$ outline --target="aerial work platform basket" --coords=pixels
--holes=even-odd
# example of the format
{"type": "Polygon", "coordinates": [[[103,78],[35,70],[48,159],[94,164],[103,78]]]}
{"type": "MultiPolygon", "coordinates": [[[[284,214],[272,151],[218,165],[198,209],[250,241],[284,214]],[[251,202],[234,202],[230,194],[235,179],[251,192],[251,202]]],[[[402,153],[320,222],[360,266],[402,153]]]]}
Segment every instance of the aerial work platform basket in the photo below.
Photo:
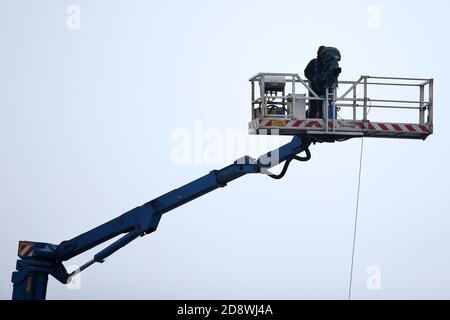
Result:
{"type": "Polygon", "coordinates": [[[356,81],[339,81],[338,87],[327,91],[325,96],[320,96],[311,89],[307,80],[303,80],[298,74],[290,73],[260,73],[249,79],[251,83],[251,114],[252,120],[249,124],[249,133],[261,135],[310,135],[325,141],[332,141],[356,137],[398,138],[413,139],[426,139],[433,131],[433,79],[403,78],[362,76],[356,81]],[[323,112],[323,118],[308,118],[307,110],[314,99],[322,102],[323,112]],[[390,98],[370,97],[368,93],[383,96],[389,94],[390,98]],[[343,92],[342,96],[338,94],[338,89],[343,92]]]}

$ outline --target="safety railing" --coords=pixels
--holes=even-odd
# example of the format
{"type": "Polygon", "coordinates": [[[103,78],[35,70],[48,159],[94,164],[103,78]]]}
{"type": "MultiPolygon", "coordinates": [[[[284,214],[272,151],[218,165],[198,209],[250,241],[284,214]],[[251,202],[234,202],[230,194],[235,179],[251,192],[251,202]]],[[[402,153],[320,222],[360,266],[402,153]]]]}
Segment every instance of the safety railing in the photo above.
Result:
{"type": "Polygon", "coordinates": [[[309,101],[315,99],[324,101],[324,99],[318,96],[310,87],[308,81],[300,78],[298,74],[292,73],[260,73],[249,79],[251,83],[251,97],[252,119],[262,116],[263,117],[283,118],[293,116],[293,110],[295,106],[295,98],[292,104],[292,108],[289,102],[291,98],[295,96],[296,92],[300,93],[300,89],[309,91],[314,96],[303,99],[307,105],[309,101]],[[290,92],[285,89],[277,91],[266,91],[267,83],[271,83],[268,80],[275,77],[278,79],[284,79],[284,84],[290,86],[290,92]],[[271,112],[272,108],[284,109],[284,113],[271,112]],[[259,85],[259,94],[257,94],[256,87],[257,82],[259,85]],[[296,88],[297,84],[301,84],[302,88],[296,88]]]}
{"type": "Polygon", "coordinates": [[[357,109],[362,107],[362,121],[368,121],[368,115],[371,109],[382,109],[417,110],[418,120],[414,121],[421,125],[427,124],[432,129],[433,119],[433,89],[434,79],[410,78],[386,77],[362,76],[356,81],[339,81],[339,85],[350,85],[343,95],[337,97],[336,102],[336,107],[341,108],[351,108],[353,113],[352,120],[357,121],[357,109]],[[408,99],[393,99],[371,98],[368,91],[374,87],[390,87],[396,90],[407,87],[417,90],[414,94],[419,98],[414,100],[408,99]],[[357,94],[359,88],[362,88],[362,95],[357,94]]]}
{"type": "MultiPolygon", "coordinates": [[[[323,107],[323,120],[327,123],[332,120],[331,130],[334,130],[337,119],[352,121],[360,121],[369,122],[369,116],[374,117],[374,110],[382,110],[383,121],[390,122],[398,122],[415,123],[428,126],[431,133],[433,126],[433,79],[389,77],[361,76],[357,81],[338,81],[338,87],[330,91],[324,96],[320,96],[311,89],[309,81],[301,79],[300,75],[293,73],[260,73],[249,79],[251,83],[251,114],[252,120],[259,118],[290,119],[306,118],[306,108],[311,106],[311,100],[321,100],[323,107]],[[400,115],[396,110],[415,112],[414,118],[410,118],[406,121],[399,119],[400,115]],[[413,99],[398,98],[403,88],[414,91],[404,92],[410,97],[414,95],[413,99]],[[393,94],[396,98],[383,98],[387,93],[393,94]],[[328,108],[332,108],[332,118],[329,117],[328,108]],[[295,104],[302,104],[301,109],[295,104]],[[371,96],[378,93],[379,97],[371,96]],[[339,91],[345,92],[340,96],[339,91]],[[259,90],[256,88],[259,83],[259,90]]],[[[326,126],[326,131],[330,130],[329,126],[326,126]]]]}

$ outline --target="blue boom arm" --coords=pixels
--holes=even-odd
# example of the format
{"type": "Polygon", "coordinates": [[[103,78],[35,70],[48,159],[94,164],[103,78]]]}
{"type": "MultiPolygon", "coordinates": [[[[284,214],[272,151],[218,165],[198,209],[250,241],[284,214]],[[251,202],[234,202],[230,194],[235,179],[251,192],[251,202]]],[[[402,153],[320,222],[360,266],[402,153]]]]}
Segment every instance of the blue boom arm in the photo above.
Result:
{"type": "Polygon", "coordinates": [[[38,300],[45,299],[48,279],[49,274],[62,283],[68,283],[72,275],[82,271],[96,262],[102,263],[109,256],[138,237],[148,234],[156,230],[161,217],[165,213],[206,194],[218,188],[224,187],[228,183],[249,173],[265,173],[276,179],[283,177],[291,160],[306,161],[310,159],[309,147],[310,141],[305,137],[296,136],[287,144],[262,156],[256,160],[247,156],[222,169],[213,171],[206,175],[183,186],[167,193],[127,212],[118,217],[103,224],[72,239],[62,242],[58,245],[45,243],[20,241],[19,245],[17,267],[12,276],[13,288],[13,299],[38,300]],[[70,275],[61,263],[122,234],[126,234],[99,252],[88,262],[70,275]],[[268,169],[283,162],[285,163],[281,174],[277,176],[270,174],[268,169]],[[296,155],[304,151],[308,155],[303,158],[296,155]]]}

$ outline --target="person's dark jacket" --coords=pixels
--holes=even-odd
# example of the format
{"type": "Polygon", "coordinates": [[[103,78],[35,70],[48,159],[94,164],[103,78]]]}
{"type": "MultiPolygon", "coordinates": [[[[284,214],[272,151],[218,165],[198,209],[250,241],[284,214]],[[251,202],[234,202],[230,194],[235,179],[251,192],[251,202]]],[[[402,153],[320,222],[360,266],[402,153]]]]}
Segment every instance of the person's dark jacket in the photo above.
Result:
{"type": "Polygon", "coordinates": [[[321,71],[321,65],[320,61],[316,58],[310,61],[304,71],[305,77],[310,81],[310,85],[313,90],[319,95],[323,95],[325,93],[325,89],[323,85],[320,82],[319,75],[321,71]]]}
{"type": "Polygon", "coordinates": [[[314,58],[309,62],[304,71],[305,76],[308,80],[312,81],[316,72],[315,71],[317,60],[317,58],[314,58]]]}

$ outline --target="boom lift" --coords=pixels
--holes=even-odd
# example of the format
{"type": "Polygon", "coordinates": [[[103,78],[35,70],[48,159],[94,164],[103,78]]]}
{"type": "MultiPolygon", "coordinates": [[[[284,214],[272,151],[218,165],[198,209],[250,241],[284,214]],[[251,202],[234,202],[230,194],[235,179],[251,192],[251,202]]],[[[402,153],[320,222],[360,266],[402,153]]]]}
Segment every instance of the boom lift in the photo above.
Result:
{"type": "Polygon", "coordinates": [[[309,148],[312,143],[321,142],[334,142],[359,137],[425,139],[433,132],[433,79],[393,78],[362,76],[359,80],[351,82],[345,81],[339,82],[339,86],[350,86],[343,95],[338,97],[336,87],[326,93],[325,97],[320,97],[312,91],[306,80],[301,79],[297,73],[260,73],[250,79],[252,91],[251,96],[251,112],[252,120],[249,124],[249,134],[276,134],[293,136],[291,142],[256,159],[246,156],[219,170],[214,170],[202,177],[152,200],[74,238],[57,244],[26,241],[19,241],[17,269],[12,275],[13,289],[13,299],[37,300],[46,298],[48,275],[52,276],[63,284],[68,283],[73,275],[82,271],[96,263],[101,263],[115,252],[137,238],[155,231],[163,214],[216,189],[224,187],[230,182],[250,173],[261,173],[275,179],[283,178],[292,160],[307,161],[311,158],[309,148]],[[382,86],[419,88],[419,100],[403,100],[371,99],[368,95],[368,86],[382,86]],[[418,121],[400,122],[369,121],[369,111],[376,108],[387,110],[399,110],[418,111],[418,121]],[[70,274],[65,269],[63,262],[120,235],[120,238],[96,254],[92,259],[70,274]],[[305,110],[312,98],[322,100],[324,119],[307,119],[305,110]],[[280,174],[276,175],[272,174],[269,169],[283,162],[284,166],[280,174]],[[299,93],[301,89],[313,92],[309,98],[303,93],[299,93]],[[345,119],[345,107],[350,109],[350,117],[345,119]],[[357,92],[361,86],[363,90],[362,96],[358,97],[357,92]],[[256,92],[256,84],[259,84],[259,93],[256,92]],[[350,93],[354,95],[350,98],[346,98],[350,93]],[[429,91],[426,99],[426,87],[429,91]],[[298,156],[304,152],[306,156],[298,156]]]}

